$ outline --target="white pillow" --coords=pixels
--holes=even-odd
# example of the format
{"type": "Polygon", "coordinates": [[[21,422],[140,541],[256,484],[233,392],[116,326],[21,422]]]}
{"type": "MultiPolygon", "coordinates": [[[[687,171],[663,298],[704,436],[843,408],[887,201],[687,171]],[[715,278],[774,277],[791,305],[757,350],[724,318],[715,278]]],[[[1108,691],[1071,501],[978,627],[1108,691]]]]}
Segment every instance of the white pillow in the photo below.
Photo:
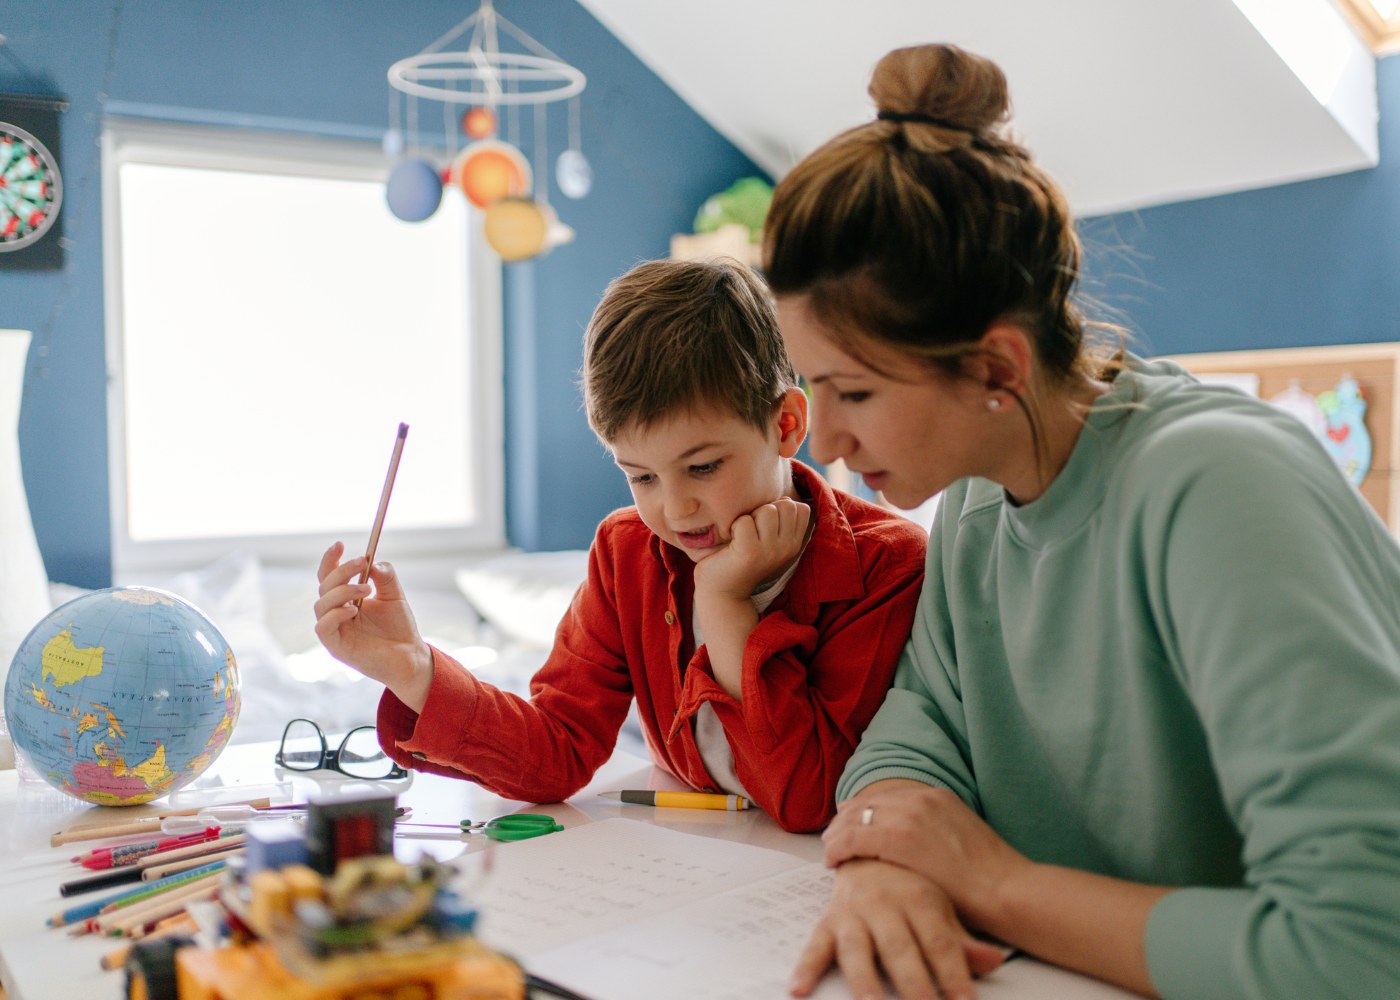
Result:
{"type": "Polygon", "coordinates": [[[266,624],[266,603],[261,579],[262,569],[258,557],[248,552],[234,551],[204,566],[165,577],[142,577],[117,581],[118,585],[138,585],[155,587],[169,591],[195,606],[208,616],[232,648],[242,669],[280,658],[283,651],[266,624]]]}
{"type": "Polygon", "coordinates": [[[491,558],[460,568],[455,575],[457,586],[481,618],[509,639],[539,649],[552,647],[555,630],[577,590],[587,576],[588,552],[583,550],[566,550],[557,552],[513,553],[491,558]]]}
{"type": "Polygon", "coordinates": [[[313,606],[319,595],[319,586],[314,562],[309,561],[304,566],[275,566],[263,565],[261,575],[265,609],[265,623],[282,650],[290,654],[304,651],[320,645],[314,630],[315,620],[313,606]]]}

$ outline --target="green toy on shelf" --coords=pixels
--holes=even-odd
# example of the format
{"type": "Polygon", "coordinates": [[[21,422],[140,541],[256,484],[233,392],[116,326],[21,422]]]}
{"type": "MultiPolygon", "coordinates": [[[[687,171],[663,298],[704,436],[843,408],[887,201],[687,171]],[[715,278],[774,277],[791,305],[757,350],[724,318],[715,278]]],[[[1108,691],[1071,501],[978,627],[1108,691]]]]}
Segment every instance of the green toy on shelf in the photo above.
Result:
{"type": "Polygon", "coordinates": [[[773,186],[759,177],[746,177],[737,181],[724,191],[711,196],[703,203],[694,220],[694,232],[699,233],[709,233],[717,231],[722,225],[737,223],[747,228],[751,244],[760,242],[764,221],[773,196],[773,186]]]}

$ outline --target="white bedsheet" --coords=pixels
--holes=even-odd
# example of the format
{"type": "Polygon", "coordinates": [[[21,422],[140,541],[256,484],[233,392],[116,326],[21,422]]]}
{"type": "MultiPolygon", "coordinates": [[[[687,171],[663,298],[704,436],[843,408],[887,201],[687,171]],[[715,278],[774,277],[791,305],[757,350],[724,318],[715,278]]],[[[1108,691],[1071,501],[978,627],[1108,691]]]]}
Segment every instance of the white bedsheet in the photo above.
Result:
{"type": "MultiPolygon", "coordinates": [[[[220,630],[233,649],[240,668],[242,708],[231,742],[244,743],[277,739],[291,718],[312,718],[330,736],[374,721],[383,687],[333,659],[315,637],[313,607],[317,592],[315,569],[266,567],[252,554],[234,553],[199,569],[164,578],[117,581],[165,588],[200,608],[220,630]]],[[[586,571],[586,552],[511,554],[471,562],[442,586],[406,585],[419,629],[426,640],[453,656],[486,682],[527,697],[529,680],[547,657],[554,628],[586,571]]],[[[620,736],[620,743],[640,755],[647,753],[634,714],[620,736]]],[[[50,585],[54,608],[86,591],[64,584],[50,585]]]]}

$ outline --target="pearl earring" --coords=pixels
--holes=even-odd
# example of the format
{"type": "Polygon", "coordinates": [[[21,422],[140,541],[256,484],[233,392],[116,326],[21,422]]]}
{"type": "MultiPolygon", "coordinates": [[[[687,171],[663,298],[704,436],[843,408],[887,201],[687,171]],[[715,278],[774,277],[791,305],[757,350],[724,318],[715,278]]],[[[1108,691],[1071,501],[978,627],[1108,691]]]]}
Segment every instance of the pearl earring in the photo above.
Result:
{"type": "Polygon", "coordinates": [[[1001,400],[996,397],[989,397],[986,404],[988,410],[993,411],[999,410],[1001,406],[1001,400]]]}

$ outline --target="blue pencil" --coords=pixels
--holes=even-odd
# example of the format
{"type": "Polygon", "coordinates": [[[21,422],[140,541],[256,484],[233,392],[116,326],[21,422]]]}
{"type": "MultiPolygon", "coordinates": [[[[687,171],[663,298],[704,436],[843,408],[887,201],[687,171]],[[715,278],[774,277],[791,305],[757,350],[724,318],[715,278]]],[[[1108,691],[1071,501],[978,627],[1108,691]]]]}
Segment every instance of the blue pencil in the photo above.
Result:
{"type": "Polygon", "coordinates": [[[154,888],[168,889],[208,875],[227,866],[225,859],[162,878],[155,883],[144,883],[136,888],[107,896],[63,911],[50,918],[47,922],[50,927],[58,927],[94,918],[107,906],[141,894],[150,894],[154,888]]]}

